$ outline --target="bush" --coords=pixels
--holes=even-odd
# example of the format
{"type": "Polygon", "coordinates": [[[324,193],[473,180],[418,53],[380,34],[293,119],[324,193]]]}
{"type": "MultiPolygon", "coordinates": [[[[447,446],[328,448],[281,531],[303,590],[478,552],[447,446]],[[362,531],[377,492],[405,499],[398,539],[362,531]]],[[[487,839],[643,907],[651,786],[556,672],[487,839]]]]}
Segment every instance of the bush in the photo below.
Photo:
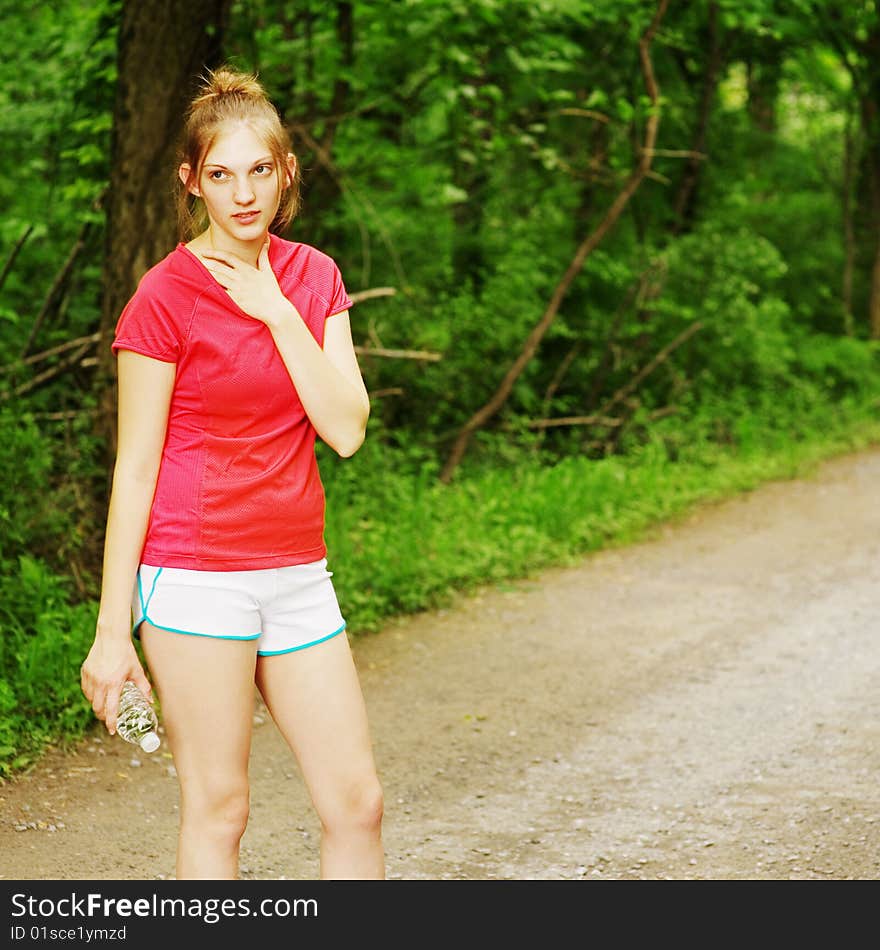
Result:
{"type": "Polygon", "coordinates": [[[16,563],[6,562],[0,584],[0,773],[5,775],[22,768],[38,756],[47,743],[64,736],[78,736],[93,719],[93,714],[79,687],[79,668],[86,655],[94,634],[96,603],[70,604],[68,581],[52,573],[41,561],[22,555],[16,563]]]}

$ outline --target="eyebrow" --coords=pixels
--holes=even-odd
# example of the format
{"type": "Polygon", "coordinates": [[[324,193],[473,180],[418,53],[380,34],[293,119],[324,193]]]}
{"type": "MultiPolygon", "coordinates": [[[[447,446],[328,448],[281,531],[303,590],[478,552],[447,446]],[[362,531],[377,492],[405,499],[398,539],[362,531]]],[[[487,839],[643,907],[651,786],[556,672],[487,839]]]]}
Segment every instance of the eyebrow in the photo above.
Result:
{"type": "MultiPolygon", "coordinates": [[[[268,156],[256,161],[249,167],[252,168],[262,164],[271,164],[273,160],[272,156],[268,156]]],[[[229,171],[229,167],[219,163],[205,163],[202,168],[215,168],[229,171]]]]}

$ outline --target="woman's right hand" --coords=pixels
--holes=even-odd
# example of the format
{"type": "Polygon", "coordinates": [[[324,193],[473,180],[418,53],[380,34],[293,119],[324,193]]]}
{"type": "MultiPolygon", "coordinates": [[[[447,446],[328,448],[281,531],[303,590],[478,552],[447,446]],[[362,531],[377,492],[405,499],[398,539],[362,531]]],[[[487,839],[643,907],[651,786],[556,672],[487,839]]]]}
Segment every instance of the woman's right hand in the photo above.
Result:
{"type": "Polygon", "coordinates": [[[120,694],[126,680],[132,680],[148,700],[152,703],[152,687],[144,671],[132,641],[129,636],[112,638],[97,636],[81,668],[81,689],[90,702],[97,717],[105,722],[106,727],[111,735],[115,734],[120,694]]]}

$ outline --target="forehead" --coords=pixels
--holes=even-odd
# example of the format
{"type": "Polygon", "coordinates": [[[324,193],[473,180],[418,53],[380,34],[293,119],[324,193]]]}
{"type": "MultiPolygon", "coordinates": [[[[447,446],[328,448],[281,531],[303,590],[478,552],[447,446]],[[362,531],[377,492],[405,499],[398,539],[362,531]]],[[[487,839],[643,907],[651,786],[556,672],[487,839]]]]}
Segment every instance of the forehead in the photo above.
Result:
{"type": "Polygon", "coordinates": [[[229,168],[237,166],[248,166],[272,154],[270,144],[247,122],[228,122],[220,126],[204,155],[202,165],[216,164],[229,168]]]}

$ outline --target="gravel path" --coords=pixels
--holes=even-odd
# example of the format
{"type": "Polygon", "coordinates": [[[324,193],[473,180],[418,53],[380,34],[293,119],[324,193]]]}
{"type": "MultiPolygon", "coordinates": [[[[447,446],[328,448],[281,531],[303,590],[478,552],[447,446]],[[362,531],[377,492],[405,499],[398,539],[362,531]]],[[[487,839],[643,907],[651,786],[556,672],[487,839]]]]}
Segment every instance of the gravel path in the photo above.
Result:
{"type": "MultiPolygon", "coordinates": [[[[451,609],[392,621],[381,633],[354,641],[386,796],[385,838],[390,879],[875,879],[880,877],[880,652],[875,618],[880,597],[880,449],[834,460],[808,478],[771,484],[662,528],[647,541],[589,556],[580,564],[461,599],[451,609]]],[[[178,793],[170,757],[133,755],[131,746],[96,729],[73,753],[51,752],[31,774],[0,787],[0,875],[7,879],[152,879],[173,877],[178,793]]],[[[251,880],[315,878],[317,828],[294,762],[264,709],[257,703],[252,761],[252,813],[242,852],[242,876],[251,880]]]]}

